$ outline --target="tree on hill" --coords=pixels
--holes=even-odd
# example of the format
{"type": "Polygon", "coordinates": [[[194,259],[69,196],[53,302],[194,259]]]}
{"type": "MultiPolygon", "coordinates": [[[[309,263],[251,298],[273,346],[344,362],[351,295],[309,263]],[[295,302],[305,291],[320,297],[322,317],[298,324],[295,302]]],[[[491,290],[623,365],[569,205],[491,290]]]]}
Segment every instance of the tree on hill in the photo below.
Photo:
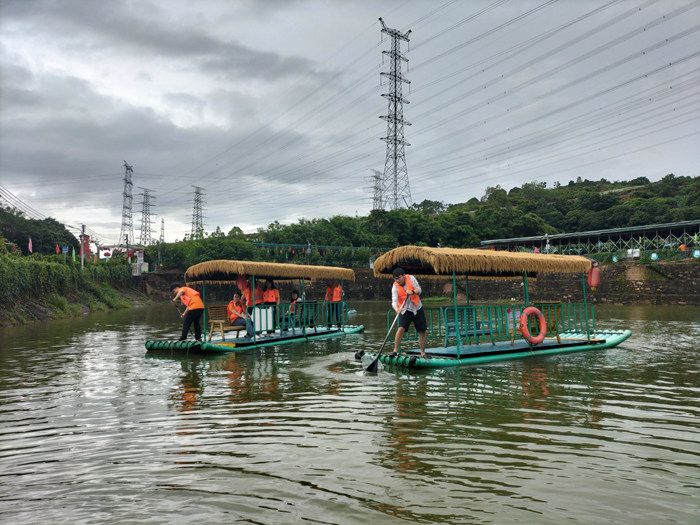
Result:
{"type": "Polygon", "coordinates": [[[20,248],[22,254],[28,254],[28,243],[31,236],[33,253],[50,254],[55,253],[55,245],[72,247],[79,250],[79,242],[74,235],[67,230],[64,225],[52,218],[47,218],[42,220],[25,218],[22,213],[12,209],[5,208],[0,210],[0,234],[20,248]]]}

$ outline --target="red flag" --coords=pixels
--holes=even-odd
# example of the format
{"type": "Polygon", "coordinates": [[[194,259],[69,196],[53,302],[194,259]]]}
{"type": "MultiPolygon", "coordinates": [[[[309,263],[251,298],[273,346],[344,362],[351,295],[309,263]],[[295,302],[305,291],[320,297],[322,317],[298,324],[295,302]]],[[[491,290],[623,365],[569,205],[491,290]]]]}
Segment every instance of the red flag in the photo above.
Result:
{"type": "Polygon", "coordinates": [[[60,249],[58,243],[56,245],[56,254],[60,254],[60,249]]]}
{"type": "Polygon", "coordinates": [[[83,255],[88,258],[90,257],[91,253],[89,244],[90,242],[90,237],[86,235],[82,235],[81,253],[81,257],[83,255]]]}
{"type": "Polygon", "coordinates": [[[31,253],[33,253],[32,241],[31,237],[29,237],[28,250],[31,253]]]}

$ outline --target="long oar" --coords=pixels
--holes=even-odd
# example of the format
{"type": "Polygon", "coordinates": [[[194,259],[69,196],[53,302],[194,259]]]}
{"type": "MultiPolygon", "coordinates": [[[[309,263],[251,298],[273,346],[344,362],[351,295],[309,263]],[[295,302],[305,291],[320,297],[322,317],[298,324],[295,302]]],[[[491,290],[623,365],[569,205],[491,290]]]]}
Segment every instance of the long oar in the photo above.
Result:
{"type": "Polygon", "coordinates": [[[365,368],[366,371],[372,373],[377,373],[378,367],[379,358],[388,340],[392,330],[398,319],[405,303],[408,298],[408,294],[402,303],[396,316],[392,324],[378,353],[376,358],[365,368]]]}

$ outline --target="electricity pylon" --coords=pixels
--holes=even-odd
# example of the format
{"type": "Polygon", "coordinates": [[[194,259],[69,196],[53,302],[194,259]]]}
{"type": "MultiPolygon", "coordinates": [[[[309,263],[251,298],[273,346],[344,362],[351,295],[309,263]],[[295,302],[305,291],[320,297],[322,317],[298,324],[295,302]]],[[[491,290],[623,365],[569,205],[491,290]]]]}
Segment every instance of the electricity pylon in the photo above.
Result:
{"type": "Polygon", "coordinates": [[[125,172],[124,179],[123,201],[122,220],[120,234],[117,245],[121,246],[127,246],[131,241],[132,245],[134,241],[132,215],[132,181],[133,167],[124,161],[125,172]]]}
{"type": "Polygon", "coordinates": [[[383,209],[383,173],[377,170],[372,169],[373,175],[370,177],[373,181],[372,189],[373,191],[373,201],[372,210],[379,210],[383,209]]]}
{"type": "Polygon", "coordinates": [[[200,239],[204,237],[204,233],[202,211],[202,188],[194,185],[195,191],[192,220],[192,224],[190,238],[193,239],[200,239]]]}
{"type": "Polygon", "coordinates": [[[409,37],[411,30],[405,33],[387,27],[383,20],[379,17],[382,27],[381,33],[385,33],[391,37],[391,50],[381,52],[391,58],[391,68],[389,72],[381,72],[381,75],[387,78],[389,82],[389,93],[382,94],[388,101],[388,113],[379,117],[387,121],[387,135],[381,139],[387,143],[386,156],[383,178],[383,201],[385,206],[393,210],[404,204],[408,207],[411,203],[411,195],[408,174],[405,157],[405,146],[411,146],[404,138],[404,125],[411,126],[410,122],[406,121],[403,116],[403,104],[410,102],[402,96],[402,89],[403,83],[410,84],[408,80],[402,76],[401,63],[410,61],[400,53],[400,40],[410,42],[409,37]]]}
{"type": "Polygon", "coordinates": [[[141,194],[143,198],[140,239],[139,243],[143,246],[148,246],[153,243],[151,225],[151,198],[155,198],[150,195],[151,190],[141,187],[139,188],[144,191],[141,194]]]}

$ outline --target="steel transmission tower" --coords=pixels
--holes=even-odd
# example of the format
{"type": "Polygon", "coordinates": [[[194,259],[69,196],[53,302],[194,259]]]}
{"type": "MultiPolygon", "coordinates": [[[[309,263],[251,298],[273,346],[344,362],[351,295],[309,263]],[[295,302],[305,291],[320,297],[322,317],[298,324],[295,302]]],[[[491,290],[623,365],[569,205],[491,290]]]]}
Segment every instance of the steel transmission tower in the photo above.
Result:
{"type": "Polygon", "coordinates": [[[397,209],[404,204],[408,207],[411,203],[411,195],[408,174],[405,157],[405,146],[411,146],[404,138],[404,125],[412,125],[403,118],[403,104],[410,102],[402,96],[402,89],[403,83],[411,84],[402,75],[402,61],[408,63],[408,59],[400,53],[400,40],[410,41],[409,37],[411,30],[405,33],[387,27],[383,20],[379,17],[382,27],[381,33],[385,33],[391,37],[391,51],[382,51],[391,59],[391,70],[380,74],[389,80],[389,93],[382,94],[388,101],[388,114],[379,117],[387,121],[387,135],[381,139],[387,143],[386,156],[383,178],[383,202],[390,209],[397,209]]]}
{"type": "Polygon", "coordinates": [[[146,246],[153,244],[151,224],[151,204],[150,202],[151,198],[155,198],[150,195],[151,190],[141,187],[139,188],[144,191],[141,194],[143,198],[140,239],[139,244],[146,246]]]}
{"type": "Polygon", "coordinates": [[[383,209],[383,173],[377,170],[373,169],[371,171],[375,174],[370,177],[373,181],[372,190],[373,188],[373,201],[372,210],[379,210],[383,209]]]}
{"type": "Polygon", "coordinates": [[[132,181],[133,167],[124,161],[125,172],[124,181],[123,200],[122,221],[118,245],[122,246],[122,245],[126,246],[131,242],[133,245],[134,241],[132,215],[132,181]]]}
{"type": "Polygon", "coordinates": [[[199,239],[203,238],[204,234],[202,212],[202,188],[197,186],[193,186],[195,189],[194,201],[191,232],[190,237],[193,239],[199,239]]]}

